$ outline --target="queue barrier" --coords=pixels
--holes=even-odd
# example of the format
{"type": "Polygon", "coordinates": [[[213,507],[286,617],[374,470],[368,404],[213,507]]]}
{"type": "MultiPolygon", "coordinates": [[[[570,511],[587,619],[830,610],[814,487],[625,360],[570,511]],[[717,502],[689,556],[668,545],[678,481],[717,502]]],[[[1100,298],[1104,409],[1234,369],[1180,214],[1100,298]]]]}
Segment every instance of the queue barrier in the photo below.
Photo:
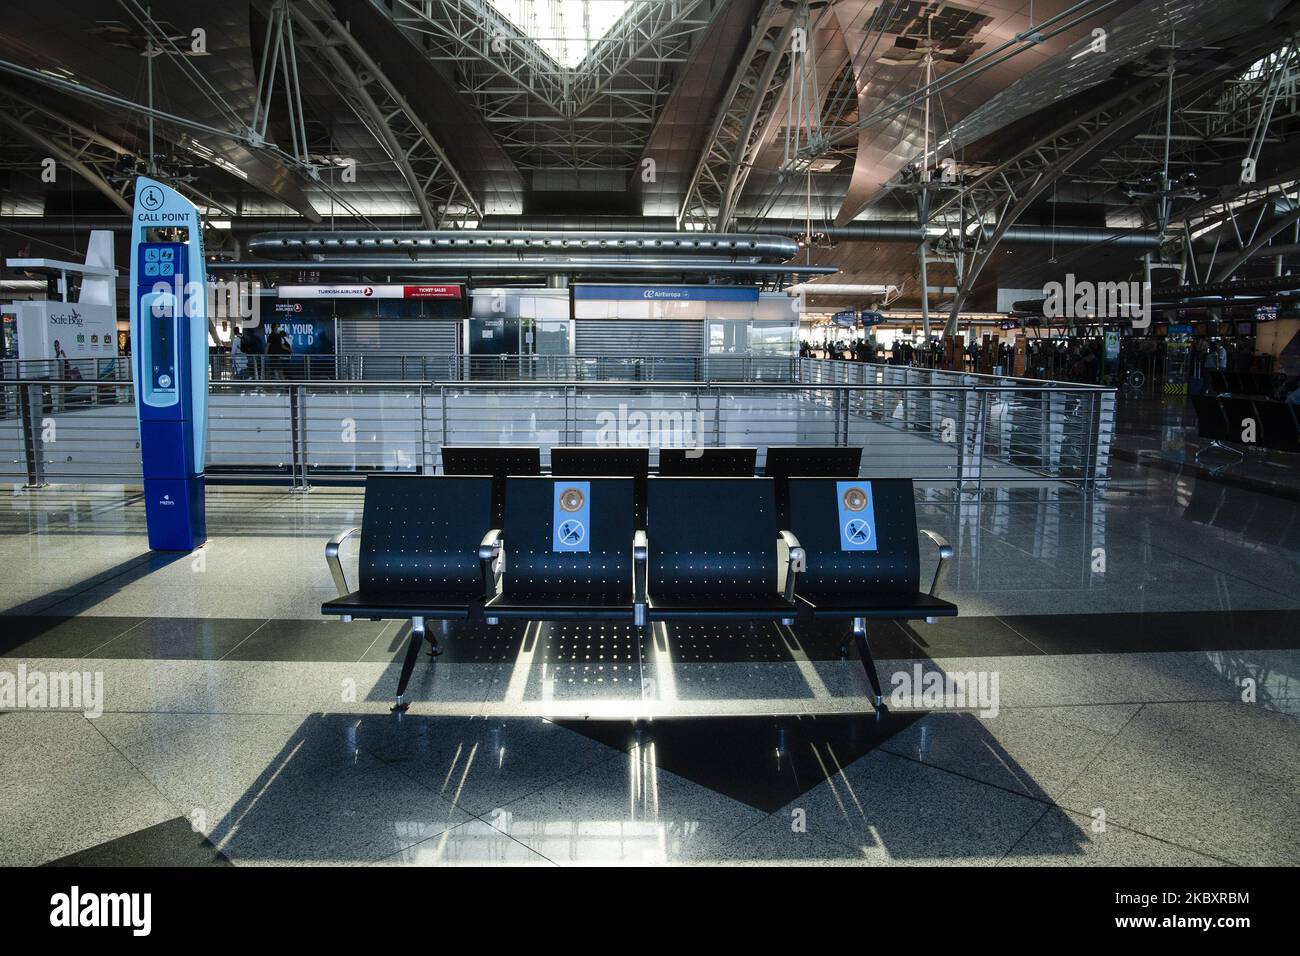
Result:
{"type": "Polygon", "coordinates": [[[788,626],[799,620],[849,620],[879,715],[886,707],[866,637],[868,619],[932,620],[958,614],[957,606],[936,597],[953,550],[938,533],[921,531],[938,548],[938,564],[928,592],[920,591],[920,556],[911,478],[790,478],[790,529],[777,528],[776,480],[766,477],[649,477],[645,529],[636,522],[633,479],[624,477],[508,476],[503,527],[493,523],[493,479],[489,476],[372,475],[366,479],[362,529],[346,529],[326,543],[325,559],[340,594],[320,610],[343,619],[410,619],[411,629],[393,711],[408,709],[407,688],[423,643],[440,654],[439,642],[426,632],[426,620],[610,620],[637,626],[680,621],[769,621],[788,626]],[[360,538],[358,588],[350,591],[339,554],[345,540],[360,538]]]}

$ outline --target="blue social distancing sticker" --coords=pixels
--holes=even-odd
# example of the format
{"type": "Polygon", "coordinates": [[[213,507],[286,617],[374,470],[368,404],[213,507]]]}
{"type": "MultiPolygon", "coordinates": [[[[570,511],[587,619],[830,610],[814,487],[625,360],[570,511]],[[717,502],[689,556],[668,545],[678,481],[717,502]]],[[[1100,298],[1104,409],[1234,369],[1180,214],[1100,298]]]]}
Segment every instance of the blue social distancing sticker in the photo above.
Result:
{"type": "Polygon", "coordinates": [[[876,524],[874,514],[874,499],[870,481],[851,480],[836,482],[841,549],[847,551],[877,551],[876,524]]]}
{"type": "Polygon", "coordinates": [[[553,552],[590,552],[590,481],[554,481],[553,530],[553,552]]]}

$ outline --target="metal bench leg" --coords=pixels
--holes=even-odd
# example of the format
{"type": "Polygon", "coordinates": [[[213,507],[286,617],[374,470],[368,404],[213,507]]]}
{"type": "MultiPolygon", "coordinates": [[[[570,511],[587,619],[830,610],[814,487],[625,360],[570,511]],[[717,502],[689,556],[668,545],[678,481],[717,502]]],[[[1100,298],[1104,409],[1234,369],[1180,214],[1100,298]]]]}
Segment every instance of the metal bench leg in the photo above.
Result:
{"type": "Polygon", "coordinates": [[[1194,461],[1199,463],[1202,454],[1216,448],[1223,451],[1237,456],[1238,460],[1244,460],[1246,456],[1241,450],[1232,447],[1225,444],[1220,440],[1214,439],[1206,446],[1197,451],[1194,456],[1194,461]]]}
{"type": "Polygon", "coordinates": [[[411,633],[399,680],[395,704],[390,711],[397,713],[403,713],[408,709],[410,702],[406,697],[406,690],[416,662],[425,632],[425,623],[422,617],[411,618],[411,633]]]}
{"type": "MultiPolygon", "coordinates": [[[[424,636],[425,642],[429,645],[428,656],[433,657],[440,656],[443,652],[442,646],[438,638],[426,629],[424,636]]],[[[444,620],[439,622],[438,629],[444,638],[448,633],[449,623],[444,620]]]]}
{"type": "Polygon", "coordinates": [[[875,663],[868,646],[866,635],[866,620],[862,618],[853,618],[853,637],[873,693],[873,704],[878,716],[886,711],[883,699],[883,693],[876,670],[875,663]]]}

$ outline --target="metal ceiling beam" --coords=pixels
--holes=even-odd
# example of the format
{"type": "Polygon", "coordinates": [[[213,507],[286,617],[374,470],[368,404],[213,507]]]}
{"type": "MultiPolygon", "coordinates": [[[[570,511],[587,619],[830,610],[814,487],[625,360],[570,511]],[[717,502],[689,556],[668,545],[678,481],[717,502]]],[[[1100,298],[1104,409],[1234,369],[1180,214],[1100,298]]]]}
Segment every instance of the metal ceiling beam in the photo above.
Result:
{"type": "MultiPolygon", "coordinates": [[[[126,215],[131,215],[132,207],[123,194],[124,190],[113,186],[92,161],[86,161],[85,150],[93,142],[84,139],[80,147],[72,144],[65,145],[35,127],[34,121],[40,114],[35,109],[17,112],[0,108],[0,122],[9,127],[13,132],[44,150],[73,171],[126,215]]],[[[0,103],[4,94],[0,93],[0,103]]]]}
{"type": "MultiPolygon", "coordinates": [[[[972,253],[959,271],[961,282],[952,302],[944,333],[945,337],[955,334],[958,316],[966,298],[1006,232],[1040,195],[1062,175],[1099,150],[1108,146],[1134,129],[1135,124],[1166,104],[1167,95],[1162,80],[1154,93],[1146,86],[1137,91],[1129,90],[1128,97],[1138,100],[1100,131],[1087,130],[1081,141],[1055,143],[1054,158],[1024,180],[1013,185],[1003,176],[1005,191],[1002,198],[1002,208],[992,235],[972,253]]],[[[1077,128],[1070,133],[1078,133],[1083,128],[1077,128]]],[[[1036,155],[1045,155],[1039,150],[1036,155]]]]}
{"type": "Polygon", "coordinates": [[[461,274],[512,274],[543,275],[552,273],[623,274],[691,274],[758,276],[814,276],[836,274],[839,270],[832,266],[823,266],[696,260],[683,261],[578,259],[566,256],[552,259],[484,258],[456,258],[413,260],[408,258],[336,260],[209,262],[206,267],[209,272],[294,272],[349,271],[372,274],[386,272],[419,273],[438,275],[461,274]]]}
{"type": "Polygon", "coordinates": [[[1236,256],[1226,264],[1213,278],[1213,282],[1223,282],[1230,278],[1241,266],[1261,252],[1267,254],[1266,246],[1275,237],[1300,220],[1300,207],[1288,212],[1260,233],[1236,256]]]}
{"type": "Polygon", "coordinates": [[[428,52],[435,58],[453,60],[467,69],[476,64],[529,97],[537,99],[556,112],[563,113],[564,91],[557,64],[548,57],[506,17],[492,5],[480,0],[395,0],[389,14],[398,26],[427,36],[434,48],[428,52]]]}
{"type": "Polygon", "coordinates": [[[288,4],[289,15],[311,42],[307,48],[320,56],[329,70],[322,75],[333,83],[387,153],[406,182],[427,229],[441,229],[452,212],[468,213],[471,219],[482,219],[483,211],[465,181],[425,123],[324,0],[309,0],[288,4]]]}
{"type": "MultiPolygon", "coordinates": [[[[880,107],[855,123],[845,126],[828,137],[824,147],[830,147],[856,140],[858,133],[922,104],[927,99],[954,85],[965,82],[984,72],[1057,35],[1071,30],[1115,5],[1119,0],[1077,0],[1071,7],[1036,24],[1024,32],[973,58],[916,90],[880,107]]],[[[808,152],[813,157],[819,154],[815,149],[808,152]]]]}
{"type": "Polygon", "coordinates": [[[750,171],[745,162],[752,155],[754,130],[763,128],[760,121],[772,107],[774,83],[778,68],[789,59],[789,40],[796,21],[780,0],[767,0],[759,12],[750,40],[736,68],[691,177],[678,217],[678,227],[683,230],[690,224],[719,231],[728,229],[736,200],[750,171]]]}
{"type": "MultiPolygon", "coordinates": [[[[304,163],[272,144],[259,141],[246,128],[236,131],[217,128],[189,118],[152,107],[75,81],[52,75],[0,58],[0,71],[79,98],[150,118],[173,127],[228,140],[270,157],[291,170],[315,180],[320,187],[333,195],[347,208],[352,208],[327,185],[319,181],[315,167],[304,163]]],[[[229,172],[228,165],[222,166],[213,152],[195,149],[196,142],[187,145],[182,136],[170,136],[175,145],[217,167],[229,172]]],[[[258,184],[253,184],[277,201],[286,202],[282,197],[258,184]]],[[[306,210],[302,214],[319,222],[314,210],[306,210]]]]}
{"type": "MultiPolygon", "coordinates": [[[[944,334],[955,334],[958,313],[998,243],[1013,224],[1043,192],[1069,170],[1136,135],[1136,124],[1171,102],[1167,74],[1130,89],[1018,152],[1012,160],[998,164],[971,184],[959,188],[957,194],[936,208],[938,215],[960,202],[963,229],[966,222],[983,222],[990,212],[1000,208],[993,233],[982,246],[978,240],[974,249],[961,251],[961,283],[951,306],[944,334]]],[[[1201,70],[1176,86],[1176,92],[1185,104],[1221,86],[1234,72],[1245,69],[1263,53],[1258,47],[1213,70],[1201,70]]],[[[965,245],[965,233],[958,229],[960,244],[965,245]]]]}
{"type": "Polygon", "coordinates": [[[517,25],[484,0],[393,0],[391,6],[376,5],[434,63],[452,65],[462,91],[476,103],[481,117],[519,169],[561,168],[582,171],[612,167],[631,173],[649,134],[671,92],[670,65],[686,62],[695,34],[707,26],[710,18],[697,16],[705,0],[638,0],[604,36],[596,39],[579,67],[573,70],[559,63],[517,25]],[[535,145],[536,127],[563,127],[569,142],[586,142],[580,147],[535,145]]]}
{"type": "Polygon", "coordinates": [[[612,92],[611,85],[625,76],[634,64],[650,56],[662,62],[666,57],[661,47],[666,42],[707,26],[707,19],[691,20],[691,16],[705,0],[664,0],[656,3],[638,3],[597,43],[577,74],[572,92],[575,114],[581,114],[594,105],[602,93],[612,92]]]}
{"type": "MultiPolygon", "coordinates": [[[[24,126],[23,133],[38,132],[76,157],[97,178],[124,201],[130,192],[139,164],[140,150],[132,149],[97,130],[87,126],[46,105],[10,89],[0,89],[0,114],[18,119],[24,126]],[[131,157],[135,162],[125,169],[118,167],[123,157],[131,157]]],[[[232,210],[197,188],[185,178],[160,170],[156,177],[225,216],[234,216],[232,210]]],[[[92,180],[87,180],[98,189],[99,185],[92,180]]],[[[176,144],[178,148],[185,149],[184,144],[176,144]]],[[[35,142],[31,135],[27,135],[28,140],[35,142]]]]}

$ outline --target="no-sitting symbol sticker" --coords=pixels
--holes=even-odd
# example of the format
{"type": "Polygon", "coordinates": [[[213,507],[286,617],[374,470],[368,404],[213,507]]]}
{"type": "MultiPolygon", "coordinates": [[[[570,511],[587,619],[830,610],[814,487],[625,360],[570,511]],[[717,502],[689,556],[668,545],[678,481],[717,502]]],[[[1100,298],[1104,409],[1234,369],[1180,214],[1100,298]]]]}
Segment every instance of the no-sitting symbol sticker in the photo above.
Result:
{"type": "Polygon", "coordinates": [[[553,552],[590,552],[589,532],[590,510],[590,481],[560,481],[554,482],[553,537],[553,552]]]}
{"type": "Polygon", "coordinates": [[[877,551],[876,530],[871,482],[857,481],[841,481],[836,484],[837,492],[841,549],[848,551],[877,551]]]}

